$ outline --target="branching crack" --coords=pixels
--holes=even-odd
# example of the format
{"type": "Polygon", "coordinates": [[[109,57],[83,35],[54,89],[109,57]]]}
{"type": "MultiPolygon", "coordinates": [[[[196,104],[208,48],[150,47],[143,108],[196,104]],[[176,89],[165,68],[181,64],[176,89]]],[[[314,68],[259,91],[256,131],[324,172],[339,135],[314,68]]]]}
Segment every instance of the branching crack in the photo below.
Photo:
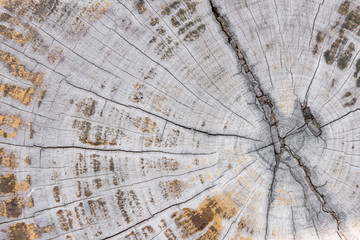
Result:
{"type": "MultiPolygon", "coordinates": [[[[270,128],[271,139],[274,150],[275,165],[273,168],[273,175],[268,195],[268,201],[266,215],[266,226],[264,239],[267,240],[268,230],[269,214],[272,203],[274,199],[273,196],[276,180],[276,175],[281,159],[282,154],[286,151],[294,158],[296,159],[300,168],[304,171],[306,180],[310,188],[315,194],[321,203],[322,210],[330,215],[337,222],[337,232],[341,239],[346,239],[341,230],[341,224],[339,216],[334,210],[332,210],[324,196],[313,183],[311,177],[311,173],[308,167],[304,165],[303,160],[297,155],[294,152],[290,147],[286,145],[285,138],[294,133],[289,133],[283,137],[280,136],[277,117],[275,113],[275,108],[270,96],[264,92],[259,81],[249,67],[239,46],[234,37],[234,34],[229,29],[229,24],[224,16],[222,16],[219,10],[213,2],[215,0],[209,0],[212,10],[212,12],[215,18],[220,25],[222,30],[227,37],[227,41],[235,52],[243,74],[249,80],[252,90],[255,95],[259,108],[263,114],[270,128]],[[242,70],[244,68],[245,74],[242,70]]],[[[321,128],[337,120],[335,120],[322,126],[318,122],[311,112],[305,101],[302,107],[302,113],[304,118],[305,124],[294,131],[296,132],[301,129],[306,125],[315,137],[319,137],[322,133],[321,128]]],[[[346,115],[339,118],[345,117],[346,115]]]]}

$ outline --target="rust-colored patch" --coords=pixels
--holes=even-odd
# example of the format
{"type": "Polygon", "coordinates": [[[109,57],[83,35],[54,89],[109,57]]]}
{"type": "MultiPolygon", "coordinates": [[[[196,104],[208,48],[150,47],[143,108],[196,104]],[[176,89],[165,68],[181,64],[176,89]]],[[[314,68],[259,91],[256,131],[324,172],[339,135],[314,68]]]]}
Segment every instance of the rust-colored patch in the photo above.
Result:
{"type": "Polygon", "coordinates": [[[38,72],[34,73],[30,71],[26,70],[25,66],[19,63],[19,59],[15,56],[13,56],[9,53],[0,50],[0,61],[6,63],[9,71],[12,75],[21,77],[23,80],[27,80],[31,82],[36,86],[39,86],[43,81],[43,75],[45,74],[38,72]]]}
{"type": "Polygon", "coordinates": [[[46,226],[43,231],[45,233],[50,233],[54,231],[55,231],[55,227],[52,225],[48,225],[50,226],[46,226]]]}
{"type": "Polygon", "coordinates": [[[229,219],[235,216],[238,212],[239,208],[234,202],[231,197],[232,194],[225,194],[225,196],[217,193],[212,197],[207,197],[199,206],[197,210],[186,208],[183,209],[183,213],[176,217],[177,213],[174,214],[176,226],[183,228],[181,230],[183,234],[182,237],[187,238],[192,236],[204,230],[208,227],[208,230],[201,236],[197,239],[218,239],[223,229],[222,222],[223,219],[229,219]]]}
{"type": "Polygon", "coordinates": [[[17,131],[21,123],[21,118],[17,116],[11,115],[1,115],[0,113],[0,126],[3,125],[7,125],[13,128],[14,130],[14,132],[12,133],[8,133],[3,130],[0,129],[0,136],[2,136],[4,138],[12,138],[16,137],[17,133],[17,131]]]}
{"type": "Polygon", "coordinates": [[[13,152],[8,153],[3,150],[5,149],[1,148],[0,149],[0,165],[3,164],[9,168],[12,169],[13,169],[19,164],[16,162],[16,158],[13,152]]]}
{"type": "Polygon", "coordinates": [[[27,224],[23,222],[21,222],[13,225],[9,226],[9,236],[10,240],[32,240],[37,239],[42,237],[42,235],[38,225],[31,223],[33,224],[27,224]]]}
{"type": "Polygon", "coordinates": [[[0,34],[4,36],[7,40],[11,40],[10,39],[18,43],[22,46],[23,46],[31,41],[36,35],[36,33],[31,26],[27,24],[23,27],[26,32],[26,34],[24,34],[15,30],[15,29],[11,27],[7,27],[1,24],[0,27],[0,34]]]}

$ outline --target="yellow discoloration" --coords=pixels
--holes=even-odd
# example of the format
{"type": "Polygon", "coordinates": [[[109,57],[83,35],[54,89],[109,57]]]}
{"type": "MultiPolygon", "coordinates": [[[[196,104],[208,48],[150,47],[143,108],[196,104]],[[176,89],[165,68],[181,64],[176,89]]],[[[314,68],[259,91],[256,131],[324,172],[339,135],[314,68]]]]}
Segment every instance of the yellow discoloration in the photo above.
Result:
{"type": "Polygon", "coordinates": [[[9,153],[5,152],[3,148],[0,148],[0,165],[3,164],[9,168],[12,169],[16,168],[18,164],[16,161],[15,155],[11,152],[9,153]]]}
{"type": "Polygon", "coordinates": [[[0,126],[4,124],[5,125],[7,125],[13,128],[14,128],[14,132],[10,134],[0,129],[0,136],[4,137],[5,138],[12,138],[16,137],[17,133],[17,131],[21,123],[21,118],[17,116],[11,115],[1,115],[0,113],[0,126]]]}
{"type": "Polygon", "coordinates": [[[0,82],[0,92],[3,92],[3,97],[9,96],[13,98],[14,99],[18,100],[25,105],[30,105],[28,104],[32,101],[32,97],[35,92],[36,91],[32,88],[28,88],[24,89],[20,88],[17,86],[6,83],[7,84],[1,84],[0,82]]]}
{"type": "Polygon", "coordinates": [[[18,76],[25,80],[32,82],[35,86],[39,86],[43,81],[43,73],[38,72],[34,73],[25,69],[25,66],[19,63],[19,59],[15,56],[12,56],[11,54],[4,51],[0,50],[0,61],[6,63],[9,71],[13,76],[18,76]]]}
{"type": "Polygon", "coordinates": [[[176,218],[175,219],[177,226],[182,228],[182,238],[184,239],[192,236],[197,233],[201,232],[207,228],[207,231],[203,235],[198,238],[203,240],[208,239],[218,239],[223,229],[222,221],[226,219],[230,219],[234,217],[239,212],[239,208],[232,199],[232,192],[228,193],[222,194],[217,193],[212,197],[207,197],[199,206],[197,210],[186,208],[183,209],[183,213],[176,217],[177,213],[174,214],[176,218]]]}
{"type": "Polygon", "coordinates": [[[9,236],[10,240],[32,240],[37,239],[42,237],[41,231],[39,230],[39,226],[35,224],[27,224],[23,222],[19,223],[17,223],[9,227],[9,236]]]}

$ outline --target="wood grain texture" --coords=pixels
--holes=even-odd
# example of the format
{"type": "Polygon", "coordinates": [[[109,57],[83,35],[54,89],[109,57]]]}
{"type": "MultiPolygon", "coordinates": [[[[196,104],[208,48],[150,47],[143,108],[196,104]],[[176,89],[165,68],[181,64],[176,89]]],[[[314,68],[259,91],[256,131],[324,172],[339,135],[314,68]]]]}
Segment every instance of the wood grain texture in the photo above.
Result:
{"type": "Polygon", "coordinates": [[[48,239],[191,239],[206,240],[305,239],[351,240],[360,238],[360,114],[358,101],[360,85],[360,2],[327,0],[171,0],[0,0],[0,239],[23,240],[48,239]]]}

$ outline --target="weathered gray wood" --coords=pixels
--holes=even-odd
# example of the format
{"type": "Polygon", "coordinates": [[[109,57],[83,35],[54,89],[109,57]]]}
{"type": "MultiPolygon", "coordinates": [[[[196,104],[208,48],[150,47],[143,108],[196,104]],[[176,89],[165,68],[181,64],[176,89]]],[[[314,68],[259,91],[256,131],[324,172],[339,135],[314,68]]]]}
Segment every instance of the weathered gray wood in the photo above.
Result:
{"type": "Polygon", "coordinates": [[[80,0],[2,0],[0,12],[0,139],[0,239],[233,239],[358,239],[360,235],[359,209],[360,123],[359,107],[360,67],[359,47],[360,33],[360,1],[232,0],[181,0],[165,1],[143,0],[80,0]]]}

